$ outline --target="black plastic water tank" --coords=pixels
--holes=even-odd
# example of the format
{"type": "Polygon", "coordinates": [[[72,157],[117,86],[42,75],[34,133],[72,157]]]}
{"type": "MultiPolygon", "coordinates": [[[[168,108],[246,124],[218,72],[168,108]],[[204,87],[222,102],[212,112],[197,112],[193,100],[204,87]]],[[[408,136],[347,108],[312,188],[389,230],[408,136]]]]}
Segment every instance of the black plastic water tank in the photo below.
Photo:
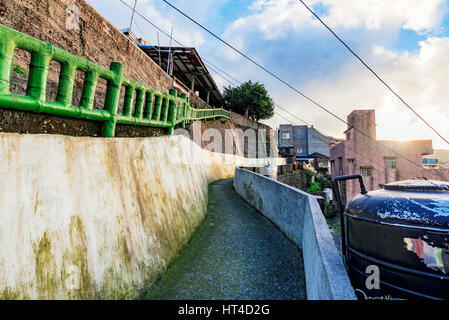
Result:
{"type": "Polygon", "coordinates": [[[412,298],[449,299],[449,183],[438,181],[416,180],[407,180],[384,185],[384,189],[358,195],[347,204],[344,215],[344,232],[346,243],[346,261],[348,273],[355,288],[363,291],[365,295],[373,297],[412,298]],[[379,273],[379,289],[367,289],[366,282],[368,276],[372,275],[372,267],[367,270],[368,266],[377,266],[379,273]]]}

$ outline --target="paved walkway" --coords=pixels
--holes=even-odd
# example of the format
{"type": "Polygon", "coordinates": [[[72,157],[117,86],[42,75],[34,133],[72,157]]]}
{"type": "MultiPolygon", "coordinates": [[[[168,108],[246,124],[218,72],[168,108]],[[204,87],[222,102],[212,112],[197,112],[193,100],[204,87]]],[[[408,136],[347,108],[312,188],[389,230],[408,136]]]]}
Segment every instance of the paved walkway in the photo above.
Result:
{"type": "Polygon", "coordinates": [[[232,187],[232,180],[223,180],[210,185],[209,192],[208,212],[205,221],[162,278],[145,294],[144,299],[165,299],[169,300],[184,299],[190,300],[205,299],[286,299],[305,299],[305,286],[304,281],[302,257],[300,252],[275,226],[251,207],[240,197],[236,194],[232,187]]]}

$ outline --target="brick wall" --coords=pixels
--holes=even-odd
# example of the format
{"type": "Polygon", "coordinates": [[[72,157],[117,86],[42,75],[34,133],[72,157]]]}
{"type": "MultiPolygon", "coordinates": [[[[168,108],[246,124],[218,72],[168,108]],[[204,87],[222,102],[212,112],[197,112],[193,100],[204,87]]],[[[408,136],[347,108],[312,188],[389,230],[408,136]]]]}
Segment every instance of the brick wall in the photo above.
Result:
{"type": "MultiPolygon", "coordinates": [[[[375,121],[375,114],[374,110],[355,110],[348,117],[348,122],[350,125],[347,131],[346,140],[335,146],[331,149],[332,171],[332,177],[343,175],[361,173],[361,167],[371,167],[371,175],[363,177],[368,191],[379,189],[385,184],[402,180],[415,179],[423,179],[449,181],[449,169],[426,169],[422,167],[422,156],[433,154],[432,140],[395,141],[389,140],[376,140],[375,121]],[[396,168],[387,168],[386,163],[386,159],[396,159],[396,168]],[[369,138],[352,128],[352,125],[371,137],[369,138]]],[[[343,184],[343,197],[345,193],[348,201],[360,192],[360,187],[357,181],[348,181],[343,184]]]]}
{"type": "Polygon", "coordinates": [[[161,68],[136,46],[132,43],[113,25],[84,0],[0,0],[0,23],[44,41],[49,42],[71,53],[89,60],[106,68],[114,61],[122,63],[124,67],[124,74],[131,78],[165,91],[169,90],[171,86],[171,79],[161,68]],[[70,30],[66,28],[66,22],[70,15],[66,9],[71,5],[78,7],[80,16],[80,27],[70,30]]]}

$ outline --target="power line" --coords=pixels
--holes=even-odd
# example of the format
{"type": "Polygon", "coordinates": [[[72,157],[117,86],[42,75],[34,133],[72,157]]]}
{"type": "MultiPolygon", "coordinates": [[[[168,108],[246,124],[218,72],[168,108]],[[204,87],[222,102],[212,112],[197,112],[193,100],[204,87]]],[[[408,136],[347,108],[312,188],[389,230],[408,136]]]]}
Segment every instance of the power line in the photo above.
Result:
{"type": "MultiPolygon", "coordinates": [[[[351,148],[346,144],[344,144],[345,149],[352,151],[354,154],[358,155],[378,167],[378,168],[386,170],[387,169],[385,166],[378,163],[372,159],[367,157],[351,148]]],[[[230,77],[233,77],[215,65],[212,66],[208,65],[209,68],[213,71],[220,77],[232,85],[236,87],[236,84],[222,75],[216,69],[220,70],[223,73],[230,77]]],[[[308,126],[311,126],[311,124],[300,118],[283,107],[275,103],[276,106],[284,112],[308,126]]],[[[323,139],[323,135],[317,130],[313,130],[311,134],[320,140],[325,143],[329,143],[329,140],[323,139]],[[319,136],[315,133],[319,132],[319,136]]],[[[290,124],[295,125],[292,121],[278,112],[274,111],[275,114],[285,120],[290,124]]],[[[388,175],[394,179],[396,178],[395,173],[386,171],[388,175]]],[[[399,179],[408,179],[400,175],[399,173],[399,179]]],[[[243,82],[233,78],[236,82],[241,83],[243,82]]]]}
{"type": "MultiPolygon", "coordinates": [[[[365,156],[351,148],[346,144],[342,145],[347,149],[367,160],[379,168],[386,170],[387,168],[384,166],[379,164],[372,159],[365,156]]],[[[308,126],[310,126],[310,124],[289,111],[281,106],[277,104],[275,104],[279,109],[293,117],[308,126]]],[[[227,73],[216,66],[213,67],[209,66],[216,74],[229,83],[234,86],[236,86],[234,82],[231,81],[218,72],[215,68],[219,69],[223,73],[229,76],[227,73]]],[[[323,138],[321,133],[319,137],[317,134],[318,130],[312,130],[312,135],[328,145],[329,141],[324,139],[323,138]]],[[[295,125],[290,119],[283,115],[278,112],[274,111],[275,114],[285,120],[290,124],[295,125]]],[[[387,173],[394,179],[396,178],[395,174],[392,171],[387,173]]],[[[400,175],[399,175],[399,178],[407,179],[400,175]]],[[[241,81],[234,79],[236,81],[241,83],[241,81]]]]}
{"type": "MultiPolygon", "coordinates": [[[[132,10],[139,16],[151,25],[156,29],[165,35],[170,38],[176,43],[181,46],[185,46],[184,44],[177,40],[165,31],[156,25],[144,16],[130,6],[125,2],[123,0],[119,0],[119,1],[130,9],[132,10]]],[[[239,83],[243,83],[234,77],[230,75],[215,65],[210,61],[204,58],[201,59],[203,60],[222,72],[231,78],[239,83]]],[[[138,26],[136,22],[135,22],[138,28],[142,35],[143,37],[143,33],[140,27],[138,26]]],[[[161,51],[155,48],[153,48],[156,50],[161,51]]]]}
{"type": "Polygon", "coordinates": [[[137,4],[137,0],[135,0],[134,5],[132,12],[130,23],[130,25],[128,31],[128,37],[131,37],[132,28],[133,22],[135,11],[135,9],[137,4]]]}
{"type": "MultiPolygon", "coordinates": [[[[336,118],[347,125],[350,126],[348,122],[339,117],[326,108],[321,105],[301,92],[273,73],[265,68],[231,45],[197,22],[165,0],[162,0],[174,9],[197,25],[210,34],[250,61],[254,64],[268,73],[280,81],[299,94],[311,102],[336,118]]],[[[419,168],[422,169],[420,165],[404,156],[396,151],[391,149],[364,133],[364,132],[353,126],[352,127],[353,129],[384,148],[396,154],[402,158],[413,164],[419,168]]],[[[170,35],[166,32],[157,26],[136,10],[136,14],[138,15],[158,30],[170,38],[170,35]]],[[[118,0],[126,6],[131,9],[133,9],[129,5],[122,0],[118,0]]],[[[185,46],[180,42],[173,38],[173,41],[177,43],[181,46],[185,46]]],[[[241,83],[240,81],[234,78],[237,81],[241,83]]]]}
{"type": "MultiPolygon", "coordinates": [[[[233,86],[238,86],[234,82],[228,79],[221,74],[222,73],[230,77],[235,81],[241,84],[242,82],[236,79],[231,76],[225,71],[215,65],[212,64],[212,66],[207,63],[205,64],[220,77],[226,81],[233,86]]],[[[344,148],[352,152],[356,155],[358,155],[371,163],[377,167],[381,169],[388,170],[384,165],[380,164],[372,159],[367,157],[351,148],[347,144],[343,144],[344,148]]],[[[311,124],[300,118],[283,107],[275,103],[276,106],[284,112],[308,126],[311,126],[311,124]]],[[[319,130],[313,130],[312,135],[328,145],[329,140],[323,138],[324,135],[319,132],[319,130]]],[[[294,122],[289,119],[285,116],[278,112],[274,111],[275,115],[283,119],[289,123],[295,126],[294,122]]],[[[390,172],[386,171],[388,175],[394,179],[396,179],[396,176],[394,172],[390,172]]],[[[408,179],[399,174],[398,177],[401,179],[408,179]]],[[[427,180],[426,176],[423,178],[427,180]]]]}
{"type": "Polygon", "coordinates": [[[381,146],[387,150],[394,153],[416,166],[422,168],[420,165],[404,156],[396,151],[384,145],[364,132],[354,126],[352,126],[346,121],[322,105],[300,91],[286,81],[281,78],[257,62],[244,53],[239,50],[229,43],[205,27],[185,13],[166,0],[161,0],[164,2],[176,11],[205,31],[224,44],[251,62],[294,91],[316,106],[328,113],[343,123],[347,125],[367,138],[381,146]]]}
{"type": "Polygon", "coordinates": [[[230,74],[226,72],[212,63],[212,62],[206,60],[206,59],[202,59],[205,61],[209,63],[209,65],[211,65],[216,69],[220,71],[230,78],[237,82],[237,83],[242,84],[243,82],[230,75],[230,74]]]}
{"type": "MultiPolygon", "coordinates": [[[[136,10],[135,9],[135,13],[155,28],[165,35],[170,38],[170,34],[169,34],[159,27],[153,23],[139,12],[136,10]]],[[[122,0],[118,0],[127,7],[132,10],[132,7],[122,0]]],[[[173,41],[181,46],[183,46],[183,44],[179,42],[175,39],[173,37],[173,41]]]]}
{"type": "Polygon", "coordinates": [[[360,56],[353,51],[347,43],[343,40],[323,21],[312,9],[307,6],[303,0],[299,0],[312,15],[316,17],[320,21],[322,25],[330,31],[352,54],[382,83],[408,108],[420,119],[432,130],[443,140],[449,145],[449,141],[445,138],[432,126],[412,107],[390,87],[390,85],[385,81],[369,66],[365,62],[360,56]]]}
{"type": "MultiPolygon", "coordinates": [[[[236,87],[236,84],[225,77],[216,70],[217,69],[228,76],[231,77],[230,75],[221,69],[214,65],[212,66],[208,65],[209,67],[213,71],[220,77],[232,85],[236,87]]],[[[375,162],[371,159],[357,152],[345,144],[344,143],[344,147],[367,160],[371,163],[382,169],[387,169],[386,167],[375,162]]],[[[275,103],[276,107],[277,107],[286,113],[308,126],[310,126],[310,124],[289,111],[281,106],[275,103]]],[[[323,142],[327,144],[330,142],[327,140],[323,139],[322,134],[319,136],[315,134],[317,133],[314,129],[311,134],[323,142]]],[[[274,111],[275,114],[285,120],[290,124],[295,125],[294,122],[278,112],[274,111]]],[[[243,82],[233,78],[236,82],[241,83],[243,82]]],[[[395,177],[394,173],[390,173],[390,176],[395,177]]]]}

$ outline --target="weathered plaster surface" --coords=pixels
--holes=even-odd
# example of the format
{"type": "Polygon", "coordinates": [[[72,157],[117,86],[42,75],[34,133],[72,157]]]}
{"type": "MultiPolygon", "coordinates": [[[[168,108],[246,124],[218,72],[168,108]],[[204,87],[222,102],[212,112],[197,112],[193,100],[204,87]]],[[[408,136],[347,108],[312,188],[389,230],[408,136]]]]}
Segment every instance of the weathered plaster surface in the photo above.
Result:
{"type": "Polygon", "coordinates": [[[202,149],[187,138],[179,136],[139,139],[103,139],[37,135],[0,134],[0,248],[0,299],[33,299],[123,299],[136,298],[143,288],[153,283],[175,257],[204,218],[207,202],[207,185],[214,180],[233,177],[235,165],[257,165],[242,157],[213,153],[202,149]]]}

